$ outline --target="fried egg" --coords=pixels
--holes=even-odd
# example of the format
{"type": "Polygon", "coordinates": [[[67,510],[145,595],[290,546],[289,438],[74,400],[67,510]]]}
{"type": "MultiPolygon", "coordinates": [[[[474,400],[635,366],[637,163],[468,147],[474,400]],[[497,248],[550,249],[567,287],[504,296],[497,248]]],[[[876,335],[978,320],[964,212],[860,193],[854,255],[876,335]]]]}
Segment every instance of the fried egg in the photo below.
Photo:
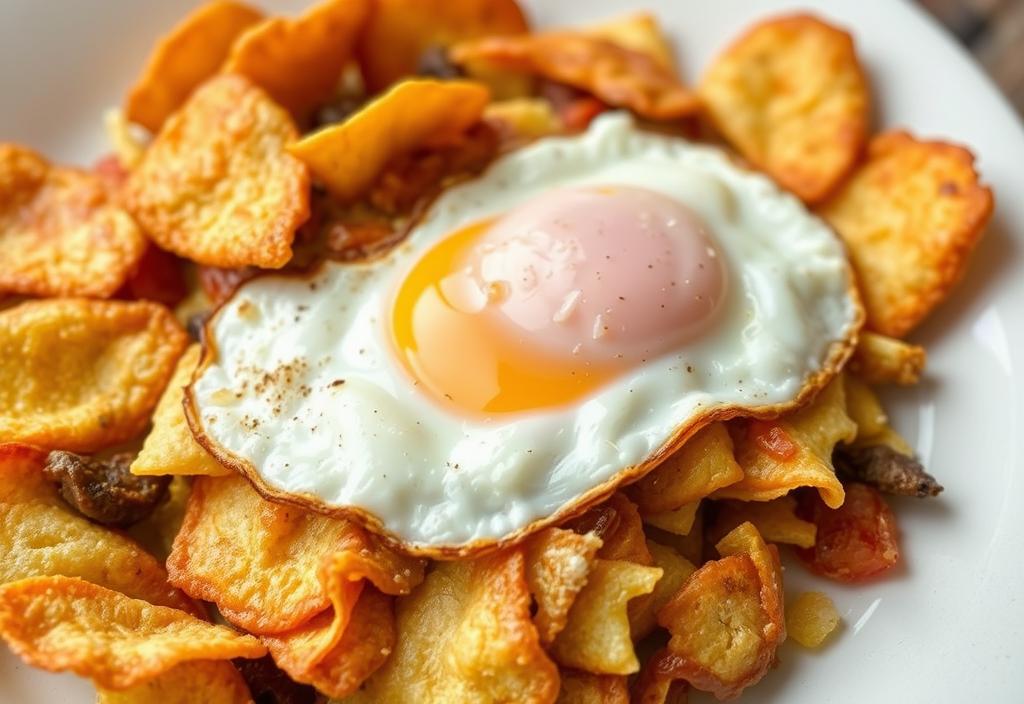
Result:
{"type": "Polygon", "coordinates": [[[600,500],[620,484],[643,475],[707,421],[738,415],[773,416],[812,395],[846,360],[863,317],[842,246],[827,226],[767,178],[739,166],[718,149],[640,130],[626,114],[608,114],[579,136],[546,139],[499,159],[482,176],[443,192],[400,245],[375,260],[327,264],[306,276],[266,275],[244,284],[209,320],[204,359],[187,393],[187,411],[194,434],[219,460],[240,470],[266,495],[326,512],[357,518],[420,554],[455,555],[513,539],[600,500]]]}

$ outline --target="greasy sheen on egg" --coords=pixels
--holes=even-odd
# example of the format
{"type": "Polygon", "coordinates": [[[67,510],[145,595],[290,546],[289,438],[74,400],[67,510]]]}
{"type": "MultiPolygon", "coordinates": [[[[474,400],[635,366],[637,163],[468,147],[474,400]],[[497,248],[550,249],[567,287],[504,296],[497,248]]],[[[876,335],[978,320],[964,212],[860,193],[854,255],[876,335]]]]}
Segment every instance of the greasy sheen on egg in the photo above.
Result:
{"type": "MultiPolygon", "coordinates": [[[[199,440],[219,458],[242,469],[263,491],[327,512],[368,514],[389,535],[422,554],[450,554],[496,543],[562,515],[661,451],[680,431],[715,414],[776,412],[841,362],[862,318],[842,246],[827,226],[765,177],[739,168],[720,150],[637,129],[627,115],[602,115],[583,135],[544,140],[499,159],[483,176],[442,193],[404,242],[381,258],[355,263],[330,263],[306,277],[267,275],[245,283],[209,322],[207,352],[188,392],[190,422],[199,440]],[[570,401],[545,403],[532,388],[516,410],[485,411],[479,400],[446,399],[439,381],[403,358],[399,318],[405,314],[409,344],[438,343],[437,352],[474,384],[487,376],[476,368],[471,333],[457,339],[416,327],[413,313],[400,309],[400,298],[420,266],[424,275],[418,290],[441,289],[449,308],[479,311],[481,291],[493,309],[480,323],[502,335],[523,336],[522,347],[550,364],[582,355],[590,363],[622,365],[570,401]],[[560,250],[552,218],[572,217],[565,227],[591,231],[602,217],[562,207],[562,197],[588,202],[617,196],[626,200],[605,213],[604,219],[624,218],[630,228],[642,230],[627,206],[632,197],[649,198],[653,221],[673,239],[673,219],[688,233],[673,242],[681,250],[708,241],[722,274],[699,290],[722,292],[710,308],[687,309],[684,301],[660,297],[663,280],[699,260],[673,261],[649,281],[629,275],[623,290],[596,286],[597,265],[578,268],[579,282],[530,287],[542,304],[516,298],[511,277],[541,254],[560,250]],[[544,225],[551,242],[521,243],[516,218],[544,225]],[[610,307],[624,327],[618,333],[611,312],[608,339],[594,335],[594,319],[610,307]],[[672,307],[667,315],[628,306],[630,294],[672,307]],[[587,302],[567,300],[570,285],[588,294],[587,302]],[[572,322],[554,320],[563,303],[572,322]],[[451,261],[427,262],[437,252],[451,261]],[[488,261],[502,247],[509,256],[488,261]]],[[[639,247],[621,254],[627,264],[650,260],[639,247]]]]}

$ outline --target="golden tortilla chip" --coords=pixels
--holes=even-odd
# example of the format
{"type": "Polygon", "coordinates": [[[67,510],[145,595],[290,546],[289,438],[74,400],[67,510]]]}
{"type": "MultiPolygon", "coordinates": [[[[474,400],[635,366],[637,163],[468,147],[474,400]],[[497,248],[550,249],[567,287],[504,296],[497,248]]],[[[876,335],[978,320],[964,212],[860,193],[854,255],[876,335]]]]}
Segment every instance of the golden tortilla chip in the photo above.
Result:
{"type": "Polygon", "coordinates": [[[262,19],[262,13],[241,3],[228,0],[213,0],[193,11],[156,43],[141,75],[126,97],[123,113],[128,119],[156,133],[167,118],[183,104],[195,88],[218,71],[236,38],[247,28],[262,19]]]}
{"type": "Polygon", "coordinates": [[[299,134],[289,115],[256,86],[238,75],[221,75],[207,81],[195,91],[182,108],[170,117],[129,179],[125,197],[128,208],[157,245],[198,263],[223,267],[257,266],[276,269],[288,262],[296,230],[309,216],[309,180],[307,168],[284,150],[299,134]]]}
{"type": "Polygon", "coordinates": [[[815,545],[816,527],[814,523],[801,519],[796,515],[797,499],[789,494],[767,502],[753,501],[721,501],[716,504],[717,512],[712,539],[716,539],[729,533],[739,525],[748,522],[754,526],[766,541],[773,543],[786,543],[805,548],[815,545]]]}
{"type": "Polygon", "coordinates": [[[695,114],[700,107],[696,96],[684,87],[670,69],[645,54],[623,47],[611,41],[577,32],[552,32],[548,33],[501,37],[492,37],[460,43],[452,48],[451,57],[458,64],[487,64],[501,69],[529,73],[572,86],[589,93],[612,106],[628,108],[643,117],[655,120],[673,120],[695,114]]]}
{"type": "Polygon", "coordinates": [[[14,652],[30,665],[55,672],[68,671],[93,679],[98,686],[113,689],[129,688],[165,673],[179,663],[197,660],[225,660],[238,657],[255,658],[266,654],[266,648],[254,637],[203,621],[176,609],[151,604],[76,578],[60,576],[30,578],[0,586],[0,633],[14,652]]]}
{"type": "Polygon", "coordinates": [[[639,665],[631,638],[627,608],[629,600],[651,593],[663,573],[662,568],[645,566],[625,561],[597,559],[592,566],[586,585],[577,597],[569,613],[569,620],[550,648],[551,655],[560,665],[598,674],[626,675],[638,671],[639,665]]]}
{"type": "Polygon", "coordinates": [[[189,384],[198,363],[201,351],[200,344],[193,344],[183,354],[152,416],[152,428],[146,438],[142,448],[130,468],[134,475],[201,475],[222,476],[232,471],[218,462],[204,448],[197,443],[186,421],[183,408],[184,387],[189,384]]]}
{"type": "Polygon", "coordinates": [[[146,246],[146,240],[133,219],[114,202],[102,178],[94,173],[76,168],[53,166],[34,151],[17,145],[0,143],[0,262],[0,295],[7,293],[35,296],[77,296],[110,297],[123,285],[142,256],[146,246]]]}
{"type": "Polygon", "coordinates": [[[199,702],[206,704],[252,704],[252,697],[244,680],[234,665],[226,661],[200,660],[181,663],[153,679],[123,690],[98,689],[96,704],[192,704],[199,702]]]}
{"type": "Polygon", "coordinates": [[[940,303],[963,275],[969,255],[982,235],[994,207],[991,189],[979,183],[973,155],[963,147],[935,141],[921,141],[904,132],[895,131],[876,136],[870,143],[867,161],[861,165],[841,190],[818,211],[845,240],[864,300],[868,327],[890,337],[902,337],[940,303]]]}
{"type": "MultiPolygon", "coordinates": [[[[328,557],[337,579],[351,585],[367,577],[383,590],[392,593],[406,593],[422,579],[423,561],[397,555],[353,523],[266,501],[239,475],[220,477],[200,477],[195,480],[184,521],[167,562],[172,582],[194,597],[214,602],[227,620],[253,633],[269,635],[293,630],[330,606],[332,600],[320,576],[321,566],[328,557]]],[[[359,594],[348,592],[353,603],[359,594]]]]}
{"type": "Polygon", "coordinates": [[[900,340],[868,331],[861,331],[857,346],[850,361],[849,369],[868,384],[884,384],[913,385],[919,382],[926,360],[926,352],[923,347],[907,343],[900,340]]]}
{"type": "Polygon", "coordinates": [[[6,441],[23,442],[47,448],[88,453],[132,438],[142,431],[187,342],[187,336],[167,309],[157,303],[83,300],[79,299],[53,299],[23,303],[0,312],[0,436],[6,441]]]}
{"type": "Polygon", "coordinates": [[[204,612],[185,595],[168,584],[167,574],[162,564],[127,537],[90,521],[71,509],[60,496],[58,488],[44,477],[43,471],[47,453],[24,445],[0,444],[0,556],[0,584],[32,577],[61,575],[81,578],[155,604],[176,608],[201,616],[204,612]]]}
{"type": "MultiPolygon", "coordinates": [[[[117,108],[110,108],[104,114],[104,129],[114,162],[125,171],[122,177],[127,178],[127,172],[135,168],[141,160],[150,140],[148,134],[142,134],[143,129],[129,122],[122,111],[117,108]]],[[[101,173],[103,161],[93,168],[101,173]]]]}
{"type": "Polygon", "coordinates": [[[483,119],[499,133],[503,145],[513,145],[547,136],[558,134],[564,130],[564,125],[553,109],[552,104],[544,98],[524,97],[491,102],[484,110],[483,119]]]}
{"type": "Polygon", "coordinates": [[[356,38],[364,26],[370,4],[368,0],[324,0],[295,19],[277,17],[269,18],[245,31],[235,42],[223,67],[224,72],[244,75],[261,87],[279,104],[287,109],[299,120],[305,119],[313,109],[331,98],[340,81],[343,69],[353,56],[356,38]]]}
{"type": "Polygon", "coordinates": [[[841,619],[836,607],[828,596],[820,592],[811,591],[802,593],[790,604],[786,611],[787,633],[800,645],[811,649],[819,647],[839,625],[841,619]]]}
{"type": "Polygon", "coordinates": [[[587,26],[581,30],[586,35],[610,41],[620,46],[645,55],[673,73],[677,73],[673,51],[656,18],[650,12],[638,12],[587,26]]]}
{"type": "Polygon", "coordinates": [[[396,600],[397,637],[395,649],[383,667],[372,676],[357,693],[343,700],[344,704],[501,704],[512,701],[523,704],[547,704],[556,698],[559,686],[558,670],[543,651],[530,615],[530,597],[525,574],[525,561],[521,550],[511,549],[480,559],[437,563],[420,587],[409,596],[396,600]]]}
{"type": "Polygon", "coordinates": [[[593,510],[600,514],[610,510],[611,518],[607,525],[597,527],[596,531],[603,543],[597,554],[599,558],[606,560],[624,560],[643,565],[653,565],[653,558],[648,550],[642,521],[636,505],[620,492],[616,492],[608,500],[593,510]]]}
{"type": "Polygon", "coordinates": [[[467,81],[441,81],[418,79],[404,81],[366,105],[342,123],[326,127],[289,146],[289,151],[304,162],[334,196],[349,201],[365,192],[392,160],[428,143],[455,136],[480,120],[489,97],[487,89],[480,84],[467,81]]]}
{"type": "Polygon", "coordinates": [[[458,41],[490,36],[519,34],[527,31],[527,24],[522,12],[515,0],[376,0],[359,44],[359,61],[369,92],[378,92],[406,77],[417,73],[423,56],[428,50],[444,48],[458,41]]]}
{"type": "Polygon", "coordinates": [[[816,487],[826,505],[834,509],[843,504],[844,488],[836,477],[831,458],[833,449],[838,442],[850,442],[856,437],[857,426],[846,413],[844,385],[840,377],[828,384],[808,406],[773,421],[742,421],[732,425],[736,459],[744,471],[744,479],[716,492],[713,498],[731,498],[746,501],[768,501],[782,496],[799,487],[816,487]]]}
{"type": "Polygon", "coordinates": [[[547,528],[531,537],[524,545],[526,579],[537,606],[533,620],[541,642],[546,645],[551,643],[564,628],[573,602],[586,583],[589,570],[603,541],[592,533],[581,534],[558,528],[547,528]]]}
{"type": "Polygon", "coordinates": [[[809,204],[827,197],[854,167],[868,135],[870,115],[869,87],[855,52],[853,39],[848,33],[806,13],[768,19],[749,30],[714,61],[702,79],[698,92],[715,127],[744,157],[809,204]]]}
{"type": "Polygon", "coordinates": [[[733,443],[724,423],[713,423],[692,436],[682,447],[654,470],[628,489],[627,493],[637,504],[644,515],[675,510],[688,504],[698,502],[718,489],[735,483],[744,478],[743,470],[736,461],[733,454],[733,443]]]}
{"type": "Polygon", "coordinates": [[[630,704],[629,691],[626,677],[614,675],[597,675],[570,669],[560,669],[561,688],[555,704],[630,704]]]}
{"type": "Polygon", "coordinates": [[[857,425],[857,434],[854,442],[855,446],[885,445],[904,455],[913,456],[914,452],[909,443],[890,426],[888,417],[874,391],[866,384],[855,376],[850,374],[844,374],[844,387],[846,399],[847,413],[857,425]]]}
{"type": "Polygon", "coordinates": [[[174,541],[182,523],[191,489],[191,480],[186,477],[174,477],[169,484],[166,500],[159,504],[148,517],[128,527],[125,532],[163,563],[170,553],[174,541]]]}
{"type": "Polygon", "coordinates": [[[679,535],[687,535],[691,530],[696,518],[697,512],[700,506],[700,500],[680,506],[679,508],[668,511],[648,514],[643,517],[643,523],[679,535]]]}
{"type": "Polygon", "coordinates": [[[688,704],[689,700],[688,696],[689,688],[688,684],[682,680],[675,680],[670,676],[662,674],[658,670],[660,663],[658,657],[652,657],[647,660],[632,687],[632,704],[688,704]]]}
{"type": "Polygon", "coordinates": [[[657,613],[674,595],[696,569],[692,563],[671,547],[649,540],[647,544],[654,561],[654,565],[662,569],[663,573],[648,598],[634,600],[629,604],[628,611],[631,634],[634,641],[638,641],[653,631],[657,625],[657,613]]]}

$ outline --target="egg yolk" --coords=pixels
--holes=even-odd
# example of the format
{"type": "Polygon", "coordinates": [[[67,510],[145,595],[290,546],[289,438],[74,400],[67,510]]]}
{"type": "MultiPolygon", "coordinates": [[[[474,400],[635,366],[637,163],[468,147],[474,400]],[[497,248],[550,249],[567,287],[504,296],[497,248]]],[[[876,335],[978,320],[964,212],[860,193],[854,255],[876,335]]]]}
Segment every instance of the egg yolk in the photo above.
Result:
{"type": "Polygon", "coordinates": [[[556,190],[528,201],[502,217],[471,224],[440,241],[416,262],[396,292],[390,322],[394,347],[412,378],[436,396],[472,414],[491,414],[557,407],[588,396],[610,379],[650,359],[678,349],[704,332],[718,314],[727,291],[727,272],[723,259],[703,224],[686,206],[667,196],[642,188],[610,186],[556,190]]]}

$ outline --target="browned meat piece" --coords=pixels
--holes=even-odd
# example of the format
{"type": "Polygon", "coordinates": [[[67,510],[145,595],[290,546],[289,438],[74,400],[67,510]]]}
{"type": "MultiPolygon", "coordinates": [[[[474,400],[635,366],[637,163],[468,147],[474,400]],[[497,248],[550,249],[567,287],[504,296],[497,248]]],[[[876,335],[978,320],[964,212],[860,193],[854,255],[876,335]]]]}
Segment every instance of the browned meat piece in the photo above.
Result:
{"type": "Polygon", "coordinates": [[[171,476],[137,476],[130,473],[129,467],[134,457],[132,453],[123,453],[104,458],[85,456],[63,451],[51,451],[48,457],[44,471],[49,480],[59,484],[62,498],[84,516],[101,524],[124,527],[146,518],[165,497],[171,476]]]}
{"type": "Polygon", "coordinates": [[[269,655],[259,659],[237,659],[232,661],[238,668],[248,685],[255,704],[313,704],[317,699],[317,694],[313,687],[295,682],[288,675],[278,668],[269,655]]]}
{"type": "Polygon", "coordinates": [[[921,464],[914,458],[900,453],[885,445],[854,447],[837,446],[833,459],[834,466],[842,479],[859,481],[870,485],[885,493],[923,498],[938,495],[944,489],[933,476],[926,472],[921,464]]]}

